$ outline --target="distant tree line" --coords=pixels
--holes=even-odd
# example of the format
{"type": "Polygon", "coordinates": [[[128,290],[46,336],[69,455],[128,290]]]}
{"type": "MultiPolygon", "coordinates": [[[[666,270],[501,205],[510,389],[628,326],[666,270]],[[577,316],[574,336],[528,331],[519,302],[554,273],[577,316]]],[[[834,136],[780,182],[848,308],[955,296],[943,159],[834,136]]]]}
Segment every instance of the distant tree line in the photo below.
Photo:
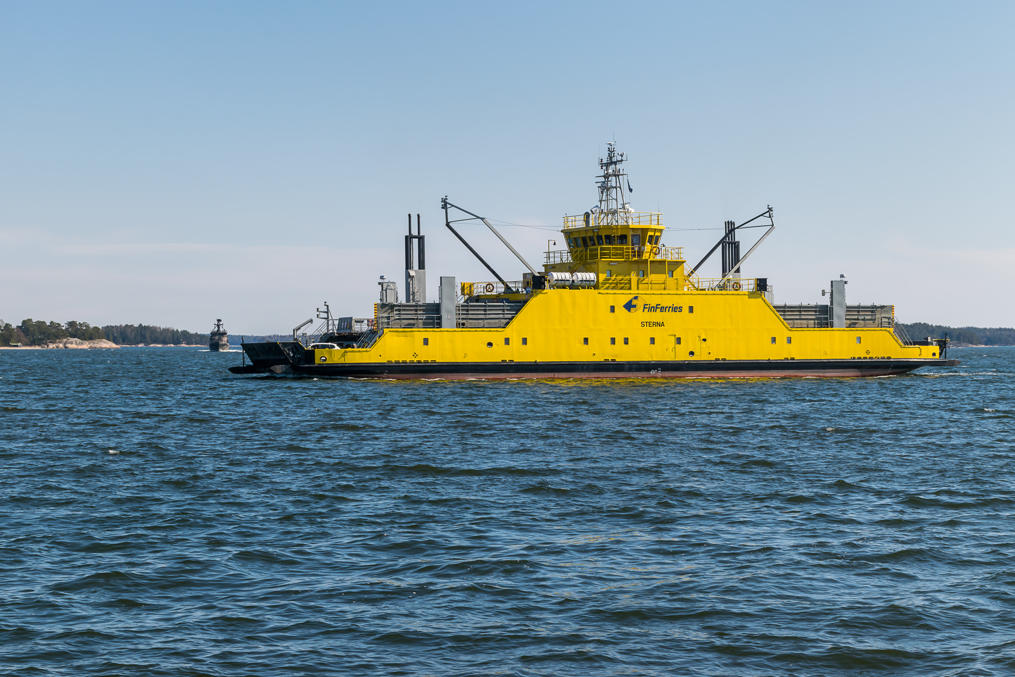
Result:
{"type": "Polygon", "coordinates": [[[138,324],[136,325],[108,325],[101,327],[105,338],[119,345],[157,344],[180,345],[207,344],[209,340],[209,335],[182,330],[138,324]]]}
{"type": "Polygon", "coordinates": [[[1015,329],[1009,328],[952,327],[922,323],[899,323],[911,339],[917,340],[929,337],[936,338],[947,338],[957,344],[986,345],[1015,345],[1015,329]]]}
{"type": "Polygon", "coordinates": [[[140,324],[134,325],[108,325],[101,327],[93,326],[86,322],[72,321],[65,323],[37,321],[28,318],[16,326],[0,320],[0,346],[21,345],[27,346],[42,345],[50,342],[71,338],[86,340],[106,339],[119,345],[156,344],[176,345],[193,344],[207,344],[209,335],[182,330],[140,324]]]}

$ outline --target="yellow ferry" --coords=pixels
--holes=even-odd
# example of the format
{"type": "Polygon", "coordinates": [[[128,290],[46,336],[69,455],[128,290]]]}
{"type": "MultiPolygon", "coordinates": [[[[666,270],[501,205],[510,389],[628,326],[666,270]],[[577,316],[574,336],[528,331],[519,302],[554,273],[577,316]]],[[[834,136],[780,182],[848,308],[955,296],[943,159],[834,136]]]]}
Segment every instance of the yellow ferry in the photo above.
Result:
{"type": "Polygon", "coordinates": [[[946,359],[947,339],[910,340],[895,323],[894,305],[846,305],[844,278],[830,281],[829,304],[773,305],[769,279],[742,277],[741,266],[775,227],[772,207],[743,223],[725,222],[723,238],[690,269],[681,248],[664,246],[662,213],[633,211],[626,200],[631,186],[621,166],[626,157],[611,143],[600,163],[597,207],[563,219],[564,251],[547,251],[541,270],[535,269],[486,219],[442,199],[446,227],[482,262],[495,280],[457,283],[454,277],[440,277],[438,301],[427,303],[424,235],[410,220],[405,242],[405,299],[399,302],[396,282],[382,279],[373,318],[333,318],[327,305],[317,313],[323,325],[310,336],[299,333],[311,320],[293,330],[292,340],[243,344],[244,364],[230,368],[233,373],[405,379],[522,378],[874,376],[905,373],[920,367],[955,365],[958,361],[946,359]],[[507,281],[491,267],[453,225],[471,219],[485,224],[527,268],[521,281],[507,281]],[[706,280],[695,274],[718,249],[722,258],[722,277],[706,280]],[[754,245],[741,257],[738,233],[751,228],[766,229],[754,245]]]}

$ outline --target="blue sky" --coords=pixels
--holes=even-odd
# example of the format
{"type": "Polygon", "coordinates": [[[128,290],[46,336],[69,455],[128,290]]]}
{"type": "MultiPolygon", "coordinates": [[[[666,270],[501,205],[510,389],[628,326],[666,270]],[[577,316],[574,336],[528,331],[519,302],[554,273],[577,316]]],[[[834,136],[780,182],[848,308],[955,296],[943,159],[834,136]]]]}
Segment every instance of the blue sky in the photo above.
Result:
{"type": "MultiPolygon", "coordinates": [[[[489,276],[443,228],[440,196],[510,225],[503,230],[530,259],[539,260],[562,217],[594,204],[596,161],[611,138],[628,154],[635,209],[664,211],[669,245],[682,245],[693,263],[719,233],[702,229],[775,207],[778,228],[747,266],[746,275],[769,277],[779,302],[817,302],[829,279],[847,274],[849,302],[895,303],[901,320],[1012,327],[1015,320],[1009,289],[1015,275],[1015,238],[1009,201],[1015,176],[1015,3],[860,2],[856,3],[475,3],[0,2],[0,318],[160,324],[205,331],[220,316],[233,333],[287,331],[326,299],[341,314],[370,315],[379,273],[400,280],[405,213],[423,214],[432,296],[441,273],[479,281],[489,276]]],[[[486,233],[473,229],[476,245],[511,278],[520,277],[520,265],[486,233]]]]}

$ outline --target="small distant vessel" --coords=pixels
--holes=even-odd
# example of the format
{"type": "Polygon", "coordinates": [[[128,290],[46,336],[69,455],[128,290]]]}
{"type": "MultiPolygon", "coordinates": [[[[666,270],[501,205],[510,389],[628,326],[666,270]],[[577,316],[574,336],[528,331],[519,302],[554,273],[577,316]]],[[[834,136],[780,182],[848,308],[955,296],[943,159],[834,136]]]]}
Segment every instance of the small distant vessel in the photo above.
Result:
{"type": "Polygon", "coordinates": [[[497,279],[456,283],[455,277],[440,276],[438,302],[427,302],[424,239],[417,220],[415,234],[410,217],[405,243],[405,296],[400,303],[395,282],[382,277],[373,318],[332,318],[329,307],[317,311],[323,327],[309,335],[298,333],[311,319],[293,329],[292,340],[243,343],[244,364],[229,368],[232,373],[399,379],[619,378],[695,377],[882,376],[957,364],[946,358],[948,339],[910,340],[896,323],[893,305],[846,305],[844,276],[829,282],[829,304],[776,305],[768,278],[741,275],[743,265],[775,226],[772,207],[739,224],[726,220],[721,238],[695,266],[687,267],[682,248],[662,245],[664,226],[660,212],[635,212],[629,205],[630,182],[621,166],[625,158],[610,142],[597,182],[599,201],[592,209],[564,217],[562,233],[567,250],[546,251],[542,271],[533,266],[484,218],[442,199],[446,227],[497,279]],[[454,224],[476,220],[489,228],[526,268],[521,281],[507,281],[466,241],[454,224]],[[705,279],[697,274],[716,250],[722,250],[721,278],[705,279]],[[741,255],[738,233],[756,227],[766,229],[750,249],[741,255]]]}
{"type": "Polygon", "coordinates": [[[228,351],[230,347],[228,341],[228,334],[224,327],[221,319],[217,319],[214,327],[210,334],[209,343],[209,350],[214,352],[223,351],[228,351]]]}

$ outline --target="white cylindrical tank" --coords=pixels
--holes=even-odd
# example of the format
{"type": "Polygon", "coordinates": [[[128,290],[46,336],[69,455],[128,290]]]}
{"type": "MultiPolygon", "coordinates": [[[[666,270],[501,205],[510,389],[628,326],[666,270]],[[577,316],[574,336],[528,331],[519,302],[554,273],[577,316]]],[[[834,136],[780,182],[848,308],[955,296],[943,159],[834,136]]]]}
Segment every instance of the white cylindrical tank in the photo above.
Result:
{"type": "Polygon", "coordinates": [[[571,274],[563,272],[549,272],[547,278],[553,287],[568,286],[572,283],[572,278],[571,274]]]}

